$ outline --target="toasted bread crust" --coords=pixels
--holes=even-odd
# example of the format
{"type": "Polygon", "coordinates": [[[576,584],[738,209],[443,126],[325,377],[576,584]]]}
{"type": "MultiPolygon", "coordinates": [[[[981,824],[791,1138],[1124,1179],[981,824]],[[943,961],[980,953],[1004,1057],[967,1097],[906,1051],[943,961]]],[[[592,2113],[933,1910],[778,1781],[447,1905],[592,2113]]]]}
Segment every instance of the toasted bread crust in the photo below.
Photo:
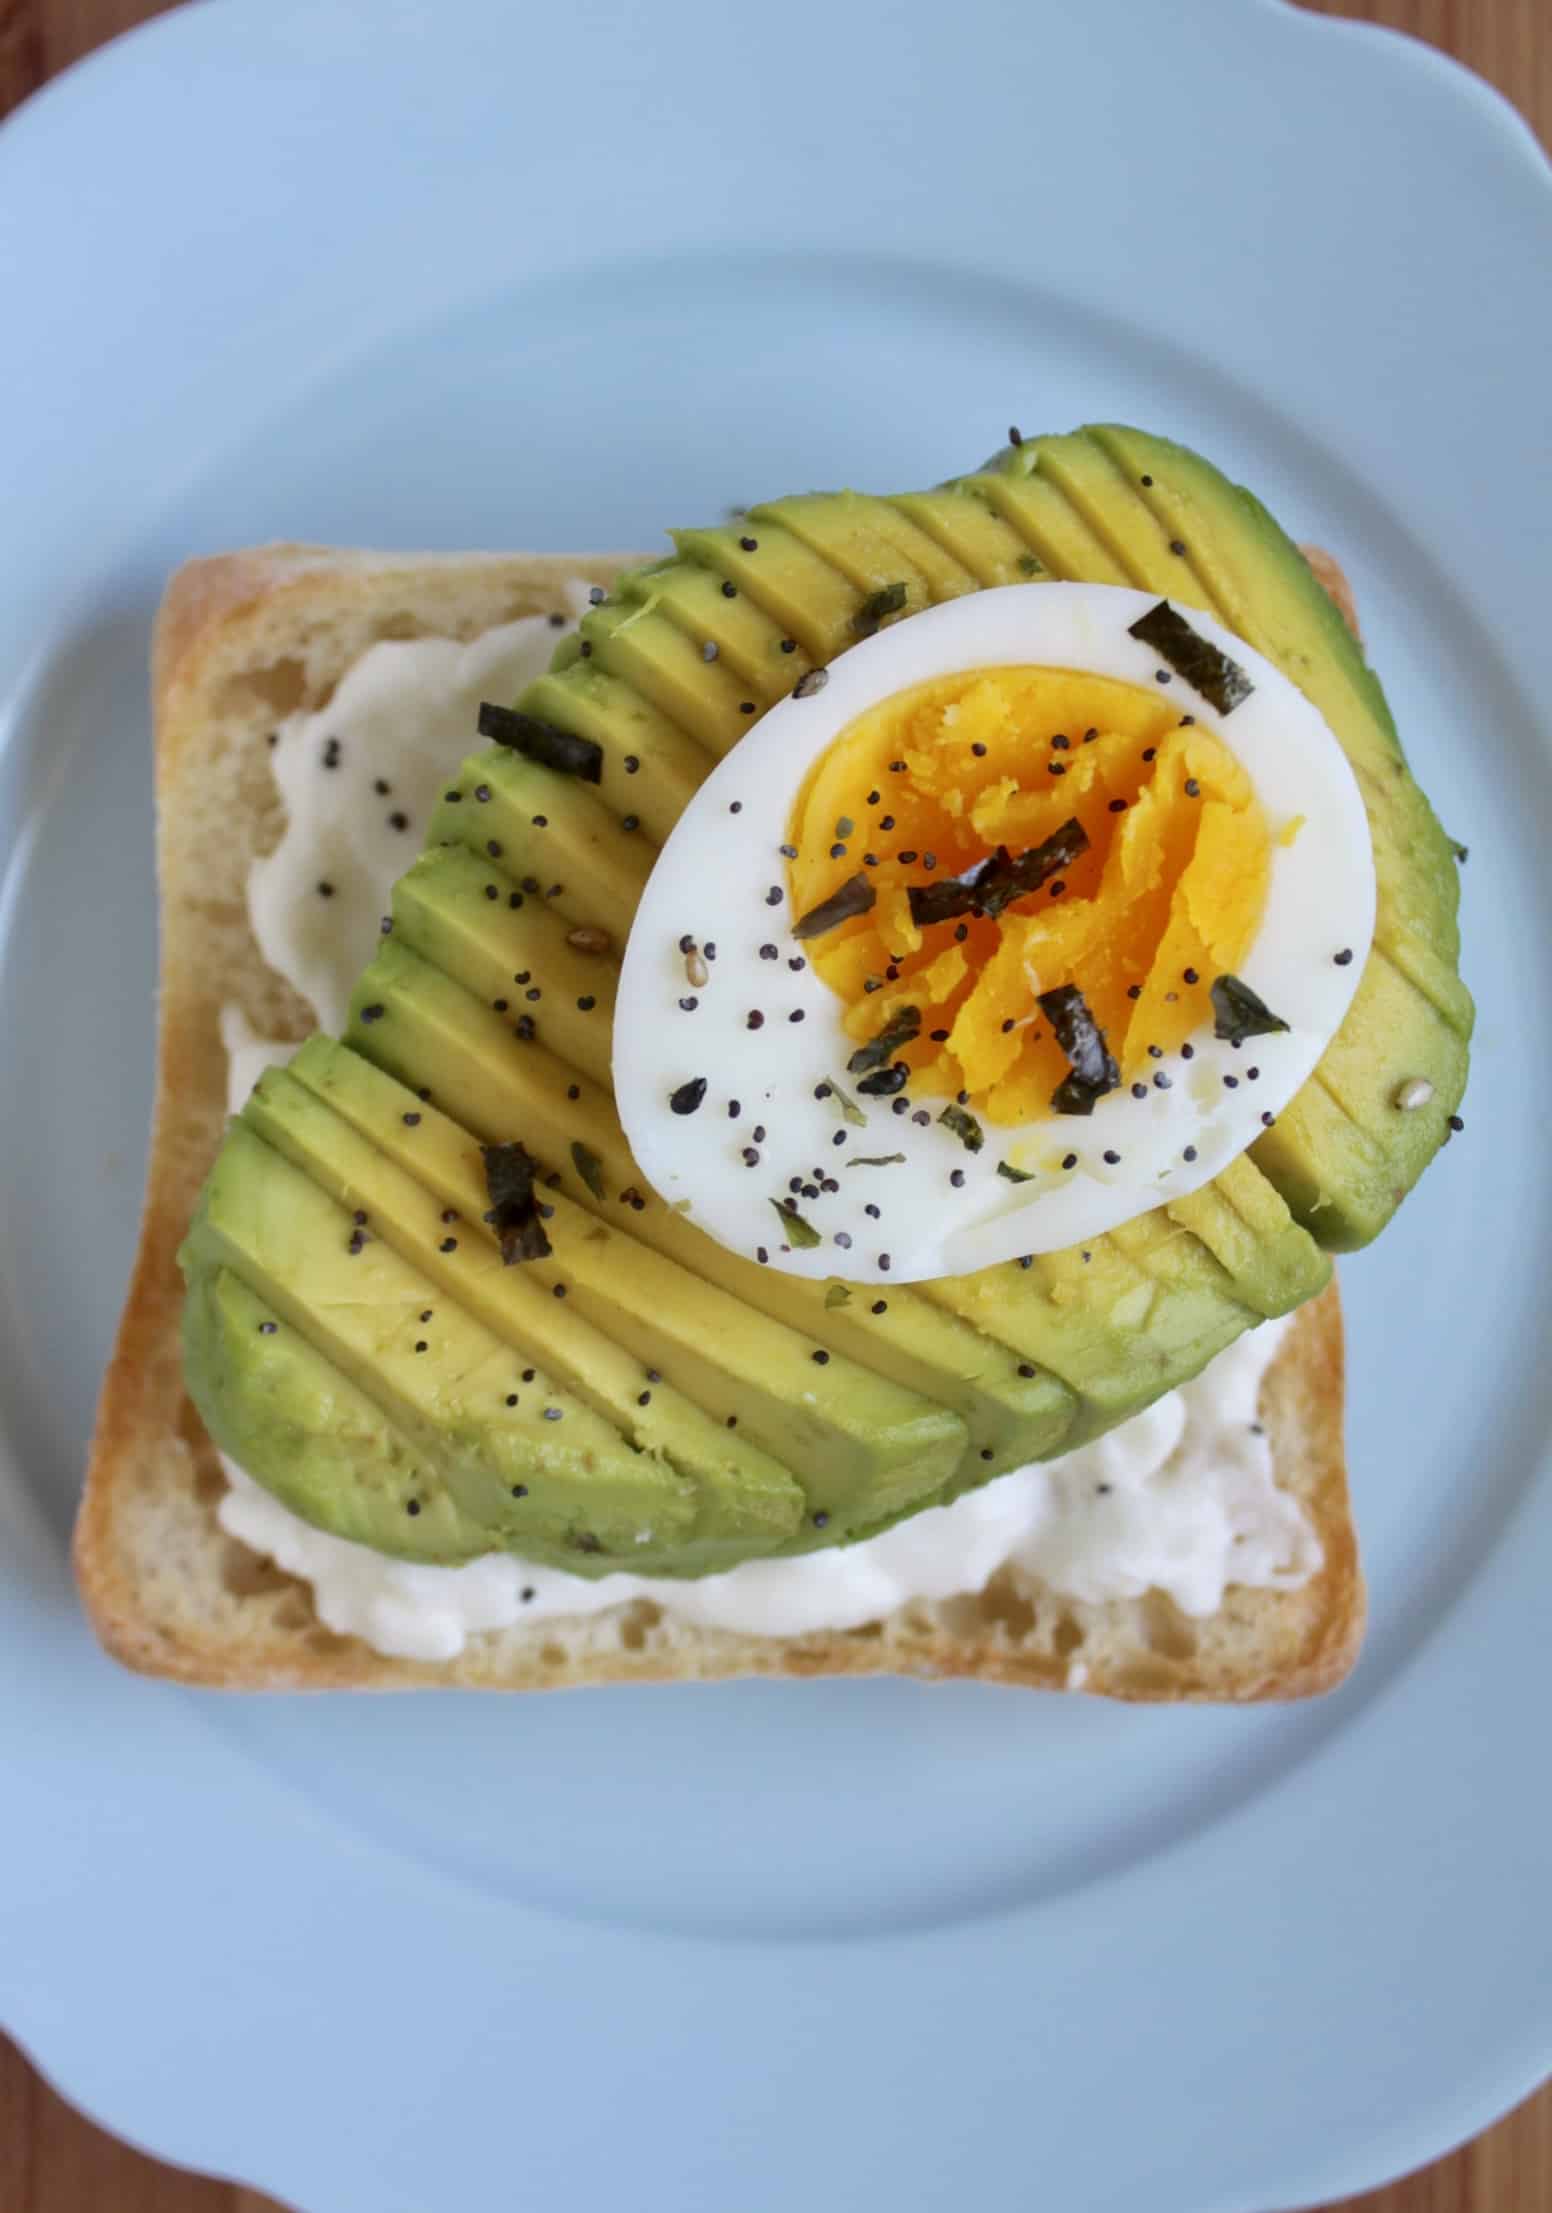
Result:
{"type": "MultiPolygon", "coordinates": [[[[182,1386],[178,1244],[225,1124],[225,1061],[218,1024],[222,1002],[237,1000],[264,1034],[302,1037],[311,1026],[306,1008],[266,970],[246,924],[246,870],[280,830],[262,739],[266,718],[295,705],[321,705],[344,669],[376,636],[424,633],[469,637],[506,618],[555,606],[566,578],[611,581],[622,557],[386,556],[287,544],[192,562],[171,579],[152,641],[160,886],[163,922],[157,1092],[142,1235],[101,1399],[75,1541],[75,1567],[88,1612],[106,1649],[132,1669],[193,1684],[239,1689],[530,1688],[762,1675],[903,1674],[1088,1690],[1139,1701],[1292,1699],[1329,1688],[1349,1670],[1362,1637],[1364,1603],[1342,1445],[1343,1347],[1336,1284],[1300,1312],[1267,1376],[1261,1405],[1281,1479],[1297,1491],[1323,1541],[1324,1567],[1295,1593],[1231,1589],[1218,1616],[1193,1624],[1160,1598],[1091,1608],[1027,1595],[996,1578],[982,1597],[909,1608],[863,1630],[789,1638],[751,1637],[684,1627],[641,1605],[581,1623],[476,1636],[454,1663],[396,1661],[320,1627],[304,1587],[247,1553],[219,1527],[220,1465],[182,1386]]],[[[1352,620],[1346,581],[1330,557],[1306,548],[1320,578],[1352,620]]]]}

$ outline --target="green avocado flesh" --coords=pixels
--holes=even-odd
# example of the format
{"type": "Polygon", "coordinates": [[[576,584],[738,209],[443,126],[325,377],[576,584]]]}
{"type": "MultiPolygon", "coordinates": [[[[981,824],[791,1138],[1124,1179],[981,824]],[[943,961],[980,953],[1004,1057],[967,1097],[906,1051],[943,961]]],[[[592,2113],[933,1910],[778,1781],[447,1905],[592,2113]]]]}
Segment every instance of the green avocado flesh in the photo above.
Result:
{"type": "Polygon", "coordinates": [[[730,528],[678,533],[674,554],[625,576],[518,704],[603,750],[595,785],[498,748],[472,756],[434,815],[426,849],[393,890],[392,928],[358,986],[344,1039],[317,1038],[261,1081],[229,1132],[183,1250],[189,1387],[216,1441],[299,1515],[404,1559],[453,1562],[497,1549],[592,1577],[621,1569],[685,1577],[855,1539],[1012,1468],[1082,1444],[1189,1377],[1250,1325],[1293,1309],[1327,1281],[1331,1254],[1373,1237],[1441,1144],[1464,1085],[1472,1007],[1455,971],[1457,882],[1451,848],[1406,768],[1378,681],[1300,552],[1253,499],[1188,450],[1120,426],[1022,442],[979,474],[899,499],[821,493],[754,508],[730,528]],[[720,1246],[654,1194],[629,1156],[610,1089],[611,1024],[620,955],[658,848],[714,763],[803,676],[885,622],[974,589],[1062,577],[1135,586],[1212,613],[1284,670],[1322,712],[1352,761],[1373,831],[1380,900],[1374,946],[1350,1012],[1311,1080],[1264,1137],[1212,1183],[1074,1249],[961,1277],[897,1287],[816,1282],[760,1267],[720,1246]],[[547,1256],[507,1266],[491,1226],[482,1147],[516,1141],[538,1162],[547,1256]],[[1399,1111],[1397,1089],[1419,1075],[1434,1087],[1424,1109],[1399,1111]]]}

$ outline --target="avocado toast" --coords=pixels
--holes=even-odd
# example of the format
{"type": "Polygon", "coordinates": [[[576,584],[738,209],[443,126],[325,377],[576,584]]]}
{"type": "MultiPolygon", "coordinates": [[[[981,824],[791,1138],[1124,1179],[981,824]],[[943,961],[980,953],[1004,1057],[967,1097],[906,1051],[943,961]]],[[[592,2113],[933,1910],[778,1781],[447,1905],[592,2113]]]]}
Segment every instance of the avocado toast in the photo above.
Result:
{"type": "Polygon", "coordinates": [[[1310,567],[1255,504],[1182,448],[1114,429],[1018,444],[994,469],[892,503],[844,494],[773,503],[727,531],[684,533],[670,562],[399,564],[295,550],[196,566],[174,585],[158,636],[156,683],[166,935],[161,1097],[145,1243],[104,1405],[78,1553],[92,1611],[115,1651],[159,1671],[224,1682],[562,1681],[780,1670],[969,1673],[1162,1697],[1287,1695],[1331,1681],[1354,1651],[1362,1611],[1340,1457],[1340,1350],[1327,1254],[1372,1237],[1437,1146],[1463,1085],[1469,1006],[1454,975],[1454,860],[1401,760],[1378,687],[1310,567]],[[863,1299],[750,1263],[642,1187],[609,1097],[610,962],[570,941],[589,932],[622,944],[660,844],[708,769],[770,707],[868,633],[977,590],[1067,577],[1158,592],[1221,616],[1319,705],[1359,778],[1376,847],[1378,920],[1353,1009],[1290,1107],[1216,1180],[1083,1246],[863,1299]],[[309,1520],[409,1559],[457,1562],[494,1546],[593,1575],[632,1559],[669,1576],[835,1545],[1098,1435],[1188,1377],[1259,1318],[1300,1309],[1265,1387],[1280,1479],[1307,1499],[1325,1563],[1297,1592],[1231,1589],[1211,1619],[1188,1621],[1156,1593],[1095,1606],[1035,1596],[1007,1583],[834,1636],[751,1638],[686,1627],[646,1601],[571,1629],[500,1631],[437,1669],[383,1659],[317,1628],[298,1593],[218,1535],[211,1506],[221,1480],[182,1398],[173,1253],[221,1131],[220,1004],[236,995],[262,1035],[300,1037],[310,1026],[246,936],[242,878],[278,828],[263,738],[278,709],[322,699],[372,636],[478,632],[513,611],[544,608],[577,573],[616,585],[520,703],[531,723],[593,750],[597,782],[516,749],[476,758],[448,787],[337,1045],[321,1037],[256,1089],[209,1182],[187,1247],[189,1380],[221,1442],[309,1520]],[[545,1252],[504,1269],[483,1223],[477,1158],[518,1136],[555,1175],[545,1252]],[[556,979],[528,1053],[506,978],[556,979]],[[453,1302],[433,1385],[414,1318],[453,1302]],[[523,892],[560,850],[574,889],[547,903],[523,892]],[[494,1389],[514,1345],[531,1359],[535,1391],[494,1389]],[[416,1463],[413,1512],[392,1470],[407,1444],[416,1463]],[[381,1339],[384,1308],[404,1313],[403,1338],[381,1339]],[[1428,1091],[1419,1112],[1395,1104],[1406,1084],[1428,1091]]]}

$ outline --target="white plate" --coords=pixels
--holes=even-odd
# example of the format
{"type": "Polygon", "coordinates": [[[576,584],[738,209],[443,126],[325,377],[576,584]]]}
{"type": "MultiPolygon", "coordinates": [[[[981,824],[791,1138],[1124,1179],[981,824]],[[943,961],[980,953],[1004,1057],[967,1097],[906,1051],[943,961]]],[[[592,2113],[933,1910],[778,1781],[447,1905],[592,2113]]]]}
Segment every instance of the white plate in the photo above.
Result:
{"type": "Polygon", "coordinates": [[[1246,2213],[1354,2190],[1444,2148],[1532,2086],[1552,2055],[1546,1719],[1552,1382],[1544,1352],[1552,772],[1543,670],[1552,443],[1552,189],[1529,134],[1490,93],[1418,48],[1247,0],[734,6],[586,0],[545,12],[478,0],[241,0],[166,17],[52,86],[0,134],[0,296],[7,304],[0,724],[0,2013],[71,2097],[162,2154],[245,2177],[312,2213],[408,2213],[487,2202],[756,2212],[1037,2202],[1095,2213],[1246,2213]],[[1374,1601],[1369,1651],[1346,1690],[1308,1710],[1145,1714],[968,1687],[748,1685],[546,1701],[217,1699],[131,1681],[96,1654],[76,1610],[65,1551],[91,1410],[133,1240],[150,1084],[154,944],[144,650],[160,579],[184,555],[277,534],[405,546],[636,544],[758,494],[837,480],[893,489],[970,466],[1005,433],[1127,417],[1200,445],[1346,562],[1409,749],[1447,824],[1467,841],[1467,970],[1483,1011],[1466,1131],[1346,1286],[1352,1323],[1351,1461],[1374,1601]]]}

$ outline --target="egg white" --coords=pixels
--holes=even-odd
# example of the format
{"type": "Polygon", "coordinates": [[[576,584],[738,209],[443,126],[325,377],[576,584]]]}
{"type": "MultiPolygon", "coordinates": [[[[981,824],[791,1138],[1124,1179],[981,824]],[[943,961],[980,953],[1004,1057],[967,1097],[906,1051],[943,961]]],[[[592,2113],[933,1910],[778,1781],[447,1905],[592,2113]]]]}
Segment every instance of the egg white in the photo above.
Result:
{"type": "Polygon", "coordinates": [[[942,676],[995,666],[1052,665],[1153,688],[1164,664],[1128,630],[1158,595],[1105,585],[1051,582],[983,590],[908,617],[839,656],[819,691],[775,705],[709,776],[662,849],[637,911],[624,957],[612,1042],[616,1104],[637,1165],[657,1191],[730,1249],[798,1275],[903,1282],[952,1274],[1078,1244],[1207,1182],[1248,1147],[1306,1080],[1346,1013],[1364,966],[1374,926],[1375,868],[1364,806],[1348,758],[1319,712],[1279,670],[1207,614],[1185,609],[1191,627],[1245,669],[1254,690],[1222,716],[1182,676],[1167,670],[1168,698],[1239,757],[1274,836],[1265,916],[1238,973],[1290,1027],[1233,1049],[1204,1025],[1190,1037],[1195,1058],[1165,1057],[1172,1087],[1135,1100],[1124,1083],[1084,1117],[1054,1116],[1013,1129],[984,1122],[985,1146],[975,1155],[937,1117],[946,1102],[911,1085],[905,1114],[888,1099],[857,1098],[842,1001],[816,973],[797,939],[780,848],[810,767],[857,716],[895,693],[942,676]],[[1024,1166],[1065,1146],[1081,1164],[1015,1184],[998,1173],[999,1159],[1024,1166]],[[770,1201],[790,1198],[821,1242],[794,1246],[770,1201]],[[865,1129],[844,1121],[835,1098],[815,1094],[833,1079],[867,1116],[865,1129]],[[794,1175],[813,1185],[815,1168],[840,1188],[811,1200],[788,1191],[794,1175]],[[674,1113],[670,1096],[704,1077],[706,1093],[693,1113],[674,1113]],[[707,981],[691,982],[682,939],[700,948],[707,981]],[[896,1153],[903,1164],[847,1167],[848,1160],[896,1153]],[[1274,842],[1278,828],[1304,817],[1291,844],[1274,842]]]}

